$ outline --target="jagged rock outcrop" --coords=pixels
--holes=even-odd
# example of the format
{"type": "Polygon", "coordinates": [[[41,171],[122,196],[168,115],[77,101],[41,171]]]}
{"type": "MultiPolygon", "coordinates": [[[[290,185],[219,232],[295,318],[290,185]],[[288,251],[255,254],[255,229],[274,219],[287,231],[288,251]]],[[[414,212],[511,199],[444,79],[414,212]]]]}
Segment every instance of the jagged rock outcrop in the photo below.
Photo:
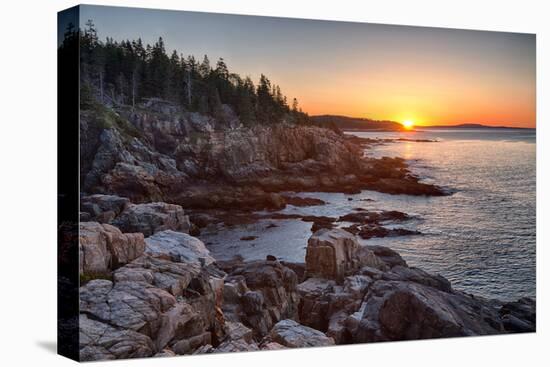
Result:
{"type": "MultiPolygon", "coordinates": [[[[334,276],[336,253],[333,249],[341,247],[344,243],[339,230],[322,230],[312,236],[308,246],[314,248],[320,247],[317,238],[322,237],[321,248],[331,249],[320,251],[314,256],[306,257],[306,269],[320,269],[319,263],[331,271],[306,272],[306,276],[316,275],[296,286],[301,297],[299,310],[300,322],[325,332],[339,343],[388,341],[475,335],[487,335],[518,331],[535,331],[535,301],[524,299],[503,305],[497,301],[487,300],[453,290],[449,281],[440,275],[433,275],[417,268],[412,268],[393,250],[379,246],[348,245],[352,251],[341,257],[342,270],[345,263],[354,265],[339,273],[348,275],[344,278],[334,276]]],[[[353,241],[345,237],[345,241],[353,241]]]]}
{"type": "Polygon", "coordinates": [[[128,198],[133,202],[163,201],[163,189],[169,185],[180,184],[185,181],[186,175],[177,169],[175,160],[171,157],[156,150],[145,138],[142,133],[123,116],[123,111],[116,111],[102,107],[94,111],[82,111],[80,116],[81,176],[82,190],[89,193],[114,194],[128,198]]]}
{"type": "Polygon", "coordinates": [[[304,265],[282,263],[270,256],[264,261],[244,262],[238,259],[216,263],[200,240],[186,234],[169,230],[159,232],[143,241],[145,249],[124,265],[117,259],[117,266],[113,268],[109,241],[132,246],[118,229],[107,224],[84,223],[81,232],[85,239],[83,246],[102,249],[93,255],[104,256],[102,265],[113,271],[108,279],[93,279],[80,287],[80,351],[82,360],[109,359],[187,354],[266,350],[351,343],[493,334],[534,331],[536,324],[536,305],[533,300],[525,299],[507,303],[475,297],[453,289],[445,278],[411,267],[394,251],[385,247],[359,245],[350,233],[340,230],[322,230],[312,236],[311,248],[329,248],[305,259],[314,263],[304,265]],[[330,264],[331,271],[319,271],[318,264],[330,264]]]}
{"type": "MultiPolygon", "coordinates": [[[[205,353],[283,348],[275,342],[259,344],[263,336],[267,335],[276,323],[282,319],[297,317],[298,296],[296,292],[297,274],[274,259],[244,264],[239,263],[232,267],[230,276],[216,266],[213,259],[202,242],[186,234],[172,231],[162,231],[146,239],[145,250],[136,259],[114,270],[110,279],[100,279],[90,280],[80,288],[81,333],[88,336],[82,339],[81,349],[82,359],[89,360],[140,357],[155,355],[164,356],[175,354],[205,353]],[[99,329],[105,332],[103,339],[97,337],[99,329]],[[119,338],[121,344],[115,344],[111,338],[119,338]]],[[[106,224],[92,223],[94,229],[118,229],[106,224]]],[[[108,252],[102,252],[103,257],[110,256],[108,252]]],[[[98,236],[93,239],[98,242],[102,237],[98,236]]]]}
{"type": "Polygon", "coordinates": [[[191,113],[159,99],[151,99],[133,109],[113,107],[81,112],[81,179],[83,190],[91,195],[81,197],[81,217],[91,221],[80,224],[80,326],[80,352],[82,360],[90,360],[276,349],[367,342],[535,331],[536,325],[536,302],[528,298],[506,303],[481,298],[455,290],[446,278],[409,266],[398,253],[386,247],[361,245],[355,235],[365,238],[411,233],[403,228],[384,228],[382,223],[408,220],[408,214],[395,211],[372,212],[360,209],[339,218],[306,216],[278,213],[250,214],[251,210],[282,209],[287,205],[323,205],[320,199],[289,197],[287,190],[355,193],[367,189],[393,194],[444,195],[442,188],[422,183],[408,171],[405,161],[398,158],[363,158],[361,144],[371,144],[359,138],[350,138],[329,129],[284,124],[243,127],[230,107],[224,105],[217,118],[191,113]],[[215,261],[202,241],[188,234],[192,227],[186,212],[188,208],[207,211],[193,213],[194,223],[203,227],[216,220],[215,210],[232,219],[235,209],[252,221],[263,216],[276,219],[300,219],[314,223],[308,244],[305,264],[284,263],[269,255],[264,261],[215,261]],[[338,222],[352,222],[346,229],[332,229],[338,222]]]}
{"type": "MultiPolygon", "coordinates": [[[[216,267],[204,245],[197,239],[182,233],[170,231],[159,232],[153,244],[135,260],[115,270],[112,275],[112,280],[104,279],[91,280],[80,288],[80,311],[84,321],[80,325],[81,333],[91,336],[81,347],[82,359],[93,360],[105,358],[125,358],[151,356],[160,353],[190,354],[200,347],[211,344],[218,345],[225,335],[224,318],[220,308],[223,302],[223,280],[225,273],[216,267]],[[104,328],[106,332],[120,338],[122,343],[128,344],[128,350],[121,351],[119,346],[111,347],[113,341],[107,338],[105,342],[93,338],[99,328],[104,328]]],[[[113,226],[96,224],[100,226],[113,226]]]]}
{"type": "Polygon", "coordinates": [[[418,179],[409,173],[403,160],[391,158],[375,159],[362,157],[362,148],[344,135],[331,130],[312,126],[299,126],[286,123],[242,128],[230,107],[224,106],[224,116],[219,120],[181,110],[167,102],[159,100],[153,104],[148,103],[131,111],[124,109],[101,109],[94,114],[85,110],[81,115],[81,160],[83,189],[87,192],[115,194],[129,199],[135,203],[162,201],[193,207],[199,204],[203,207],[240,209],[245,208],[252,210],[284,206],[284,199],[273,197],[273,193],[291,190],[353,192],[368,189],[397,194],[430,195],[443,195],[443,191],[436,186],[420,183],[418,179]]]}
{"type": "Polygon", "coordinates": [[[117,228],[108,224],[102,224],[95,222],[81,222],[79,236],[80,270],[80,274],[104,274],[117,267],[125,264],[140,256],[145,251],[145,244],[143,234],[139,233],[123,233],[117,228]]]}
{"type": "MultiPolygon", "coordinates": [[[[106,350],[103,342],[86,340],[81,346],[82,358],[88,360],[141,357],[154,355],[167,356],[175,354],[210,353],[259,350],[260,337],[255,336],[254,330],[237,321],[225,321],[225,316],[220,308],[224,301],[224,272],[209,264],[189,258],[168,258],[162,253],[145,254],[115,271],[112,280],[95,279],[80,288],[82,318],[87,321],[81,323],[81,333],[95,335],[97,329],[101,327],[120,339],[129,346],[123,354],[116,345],[106,350]]],[[[258,282],[250,281],[251,287],[259,290],[245,292],[256,294],[262,301],[248,303],[238,296],[234,299],[227,298],[228,303],[236,302],[243,310],[240,316],[248,316],[247,312],[261,314],[270,325],[266,333],[271,329],[272,318],[278,320],[277,313],[284,315],[295,312],[284,302],[290,302],[291,295],[285,295],[283,288],[294,289],[296,282],[295,275],[291,270],[273,262],[273,264],[256,264],[236,271],[242,274],[233,276],[244,280],[241,286],[248,288],[244,283],[256,271],[263,274],[263,280],[258,282]]],[[[282,349],[280,344],[265,342],[260,349],[282,349]]],[[[189,246],[192,252],[195,247],[186,241],[182,246],[189,246]]],[[[113,341],[107,338],[105,343],[113,341]]]]}
{"type": "Polygon", "coordinates": [[[187,142],[178,147],[176,151],[177,162],[192,159],[199,161],[202,170],[207,173],[219,177],[223,177],[231,181],[239,182],[261,178],[269,179],[268,174],[281,170],[290,171],[302,171],[318,172],[323,168],[331,171],[340,172],[351,164],[357,166],[357,150],[355,145],[348,143],[346,139],[331,130],[312,127],[302,127],[286,124],[269,126],[257,126],[250,129],[237,129],[212,132],[201,137],[191,148],[187,142]]]}
{"type": "Polygon", "coordinates": [[[191,230],[191,224],[188,217],[181,206],[162,202],[155,202],[144,204],[128,204],[122,212],[113,220],[112,224],[118,227],[125,232],[141,232],[147,237],[157,232],[165,230],[172,230],[187,233],[191,230]]]}

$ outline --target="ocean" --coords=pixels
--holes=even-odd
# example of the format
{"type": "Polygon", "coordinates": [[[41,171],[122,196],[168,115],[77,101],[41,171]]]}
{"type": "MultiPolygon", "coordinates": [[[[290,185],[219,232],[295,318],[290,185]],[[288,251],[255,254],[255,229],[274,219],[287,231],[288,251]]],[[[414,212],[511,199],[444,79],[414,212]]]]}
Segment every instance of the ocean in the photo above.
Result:
{"type": "MultiPolygon", "coordinates": [[[[419,129],[413,132],[347,132],[361,137],[391,139],[432,140],[437,142],[398,141],[377,145],[365,150],[366,155],[374,157],[401,157],[407,160],[411,171],[425,182],[441,185],[454,193],[448,197],[422,197],[403,195],[392,195],[369,191],[354,195],[334,193],[298,193],[303,197],[314,197],[326,201],[327,205],[307,207],[288,206],[280,212],[337,217],[349,213],[359,207],[371,210],[398,210],[412,215],[412,219],[396,226],[419,231],[423,235],[377,238],[360,241],[366,244],[387,246],[399,252],[409,264],[443,276],[450,280],[454,288],[487,298],[513,300],[525,296],[536,298],[536,129],[419,129]]],[[[296,220],[263,220],[253,224],[230,227],[210,226],[200,236],[216,258],[225,259],[240,255],[247,259],[264,259],[268,253],[286,261],[303,262],[312,223],[296,220]],[[258,236],[254,241],[240,241],[242,236],[258,236]]]]}

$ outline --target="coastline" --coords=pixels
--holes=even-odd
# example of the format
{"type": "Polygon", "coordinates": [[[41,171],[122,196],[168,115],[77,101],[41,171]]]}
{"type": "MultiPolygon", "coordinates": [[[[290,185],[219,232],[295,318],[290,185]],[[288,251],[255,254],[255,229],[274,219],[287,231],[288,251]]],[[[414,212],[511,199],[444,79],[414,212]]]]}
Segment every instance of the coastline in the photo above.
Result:
{"type": "MultiPolygon", "coordinates": [[[[446,279],[409,266],[395,251],[379,246],[360,246],[352,233],[339,229],[320,229],[309,238],[305,264],[280,262],[274,256],[267,256],[265,260],[245,262],[239,259],[228,261],[216,261],[200,241],[186,234],[169,230],[161,231],[145,239],[135,234],[123,234],[110,225],[85,222],[80,225],[81,245],[92,246],[92,239],[106,232],[109,251],[120,267],[111,270],[111,276],[97,276],[81,285],[81,356],[83,360],[229,352],[263,350],[355,343],[511,333],[535,331],[536,319],[535,302],[529,298],[507,303],[494,300],[487,300],[454,290],[446,279]],[[134,244],[133,256],[124,258],[116,249],[134,244]],[[110,343],[117,338],[125,347],[110,343]]],[[[84,250],[84,273],[92,262],[89,256],[95,252],[84,250]]]]}
{"type": "MultiPolygon", "coordinates": [[[[354,193],[368,188],[391,194],[445,195],[439,186],[421,184],[402,159],[371,159],[363,156],[362,149],[374,143],[370,139],[350,138],[315,128],[284,131],[256,129],[255,134],[281,134],[286,139],[312,139],[323,148],[317,159],[280,165],[277,170],[261,175],[266,167],[254,166],[244,174],[240,166],[224,166],[227,176],[236,173],[245,180],[200,183],[201,187],[187,184],[185,194],[174,195],[168,185],[161,186],[156,178],[150,180],[125,166],[115,165],[105,181],[111,194],[83,195],[80,232],[81,260],[81,357],[85,360],[262,350],[355,343],[524,332],[535,332],[536,305],[534,300],[524,298],[511,302],[489,300],[456,290],[447,279],[408,265],[398,253],[386,247],[359,244],[357,237],[368,238],[392,235],[415,235],[385,227],[385,221],[400,222],[410,219],[407,213],[395,211],[354,210],[341,217],[281,215],[276,212],[286,206],[323,206],[322,200],[288,194],[289,187],[296,192],[316,191],[354,193]],[[312,222],[304,262],[286,262],[268,254],[264,260],[215,259],[203,242],[196,237],[204,227],[216,223],[231,226],[267,218],[312,222]],[[137,180],[140,195],[129,198],[117,195],[128,191],[123,184],[129,176],[137,180]],[[328,152],[338,159],[332,162],[322,161],[328,152]],[[325,174],[326,169],[339,176],[336,180],[325,174]],[[173,198],[171,205],[157,199],[173,198]],[[351,177],[348,169],[359,173],[351,177]],[[93,338],[101,333],[106,339],[93,338]],[[350,223],[340,229],[338,223],[350,223]],[[114,346],[108,340],[119,340],[114,346]]],[[[248,131],[232,131],[240,145],[248,131]]],[[[223,155],[231,151],[231,142],[226,141],[220,151],[223,155]]],[[[160,175],[168,183],[173,182],[173,175],[160,175]]],[[[248,243],[254,239],[242,237],[242,244],[248,243]]],[[[277,160],[286,155],[277,150],[277,160]]]]}

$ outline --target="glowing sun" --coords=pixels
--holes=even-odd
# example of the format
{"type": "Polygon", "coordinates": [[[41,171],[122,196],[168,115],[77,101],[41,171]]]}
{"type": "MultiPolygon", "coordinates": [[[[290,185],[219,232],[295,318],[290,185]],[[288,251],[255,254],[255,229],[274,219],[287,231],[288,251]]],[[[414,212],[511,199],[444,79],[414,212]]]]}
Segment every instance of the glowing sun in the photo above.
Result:
{"type": "Polygon", "coordinates": [[[403,121],[403,126],[407,129],[412,129],[414,125],[414,122],[411,120],[407,120],[403,121]]]}

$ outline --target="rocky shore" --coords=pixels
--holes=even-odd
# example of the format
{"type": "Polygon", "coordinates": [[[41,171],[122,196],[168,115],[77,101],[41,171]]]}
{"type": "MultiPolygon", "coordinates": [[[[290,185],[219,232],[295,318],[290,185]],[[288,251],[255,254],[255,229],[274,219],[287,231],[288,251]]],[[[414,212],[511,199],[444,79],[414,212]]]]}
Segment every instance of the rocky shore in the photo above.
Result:
{"type": "MultiPolygon", "coordinates": [[[[363,149],[377,143],[318,127],[289,124],[243,126],[229,107],[225,106],[223,118],[216,119],[178,109],[163,101],[153,99],[133,110],[123,106],[112,110],[101,106],[81,112],[81,186],[79,246],[80,256],[80,359],[94,360],[262,350],[368,342],[496,334],[534,331],[536,326],[536,302],[526,298],[511,302],[484,299],[454,289],[447,279],[407,265],[398,253],[385,247],[360,244],[358,238],[420,234],[401,227],[386,227],[386,223],[398,224],[410,219],[408,214],[395,211],[368,211],[360,208],[340,217],[292,215],[278,212],[288,205],[299,206],[325,205],[321,199],[297,197],[293,192],[330,192],[357,193],[364,190],[413,195],[447,195],[445,188],[423,183],[411,173],[403,159],[364,157],[363,149]],[[207,225],[219,223],[229,226],[268,218],[313,222],[304,263],[286,263],[269,254],[263,261],[246,261],[240,258],[223,261],[214,258],[198,236],[207,225]]],[[[243,236],[241,241],[253,241],[252,236],[243,236]]]]}
{"type": "MultiPolygon", "coordinates": [[[[132,225],[131,213],[140,213],[143,232],[127,233],[112,225],[84,221],[80,225],[80,354],[82,360],[95,360],[189,354],[266,350],[354,343],[495,334],[534,331],[536,322],[535,302],[529,298],[507,303],[477,297],[455,290],[445,278],[408,266],[399,254],[386,247],[360,245],[353,233],[340,229],[321,229],[312,234],[308,242],[305,263],[285,263],[269,255],[264,261],[215,261],[202,241],[184,232],[188,219],[181,209],[169,204],[160,203],[152,204],[128,204],[113,220],[123,226],[132,225]]],[[[111,198],[110,203],[120,202],[119,198],[111,198]]]]}
{"type": "Polygon", "coordinates": [[[161,101],[153,100],[133,110],[121,107],[115,110],[102,107],[81,113],[81,173],[82,191],[91,194],[113,194],[128,198],[135,203],[162,201],[180,205],[187,209],[209,209],[244,210],[281,209],[290,201],[280,192],[293,191],[315,191],[357,193],[366,189],[395,194],[426,195],[445,195],[445,190],[434,185],[424,184],[408,170],[404,160],[397,158],[368,158],[363,156],[363,146],[371,141],[348,136],[329,129],[284,123],[243,127],[228,105],[224,110],[225,116],[218,120],[196,113],[183,111],[161,101]]]}

